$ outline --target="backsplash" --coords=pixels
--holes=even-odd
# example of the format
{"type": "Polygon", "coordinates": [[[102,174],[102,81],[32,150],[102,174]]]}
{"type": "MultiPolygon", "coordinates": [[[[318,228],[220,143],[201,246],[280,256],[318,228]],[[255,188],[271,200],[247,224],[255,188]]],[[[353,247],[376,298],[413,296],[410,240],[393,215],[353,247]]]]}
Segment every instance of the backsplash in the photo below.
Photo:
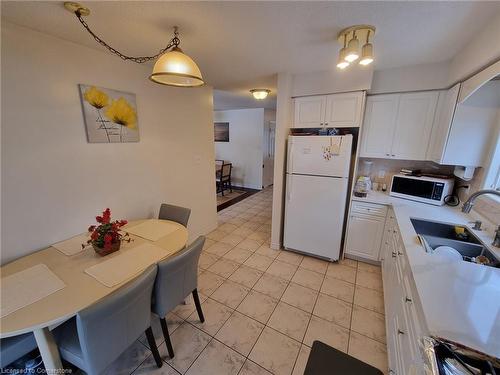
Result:
{"type": "Polygon", "coordinates": [[[398,174],[401,168],[405,168],[420,169],[424,172],[435,174],[452,175],[454,167],[439,165],[429,161],[419,161],[401,160],[387,159],[365,158],[361,158],[359,159],[357,175],[358,177],[363,169],[363,161],[371,161],[373,162],[370,175],[372,182],[378,182],[379,184],[386,183],[389,189],[389,187],[393,175],[398,174]],[[380,174],[383,170],[384,177],[380,177],[380,174]]]}
{"type": "MultiPolygon", "coordinates": [[[[391,179],[394,174],[398,174],[401,168],[407,168],[420,169],[424,172],[435,174],[453,175],[454,166],[439,165],[429,161],[416,161],[387,159],[365,158],[359,158],[357,175],[358,177],[363,169],[363,161],[373,161],[370,176],[371,180],[380,184],[386,183],[388,188],[390,187],[391,179]],[[378,177],[381,170],[386,175],[383,177],[378,177]]],[[[478,198],[473,209],[495,225],[500,224],[500,202],[497,201],[487,196],[483,196],[478,198]]],[[[477,168],[471,181],[466,181],[455,178],[455,185],[468,185],[471,187],[466,191],[462,189],[457,190],[462,204],[468,197],[472,193],[482,189],[481,185],[484,178],[484,168],[477,168]]]]}

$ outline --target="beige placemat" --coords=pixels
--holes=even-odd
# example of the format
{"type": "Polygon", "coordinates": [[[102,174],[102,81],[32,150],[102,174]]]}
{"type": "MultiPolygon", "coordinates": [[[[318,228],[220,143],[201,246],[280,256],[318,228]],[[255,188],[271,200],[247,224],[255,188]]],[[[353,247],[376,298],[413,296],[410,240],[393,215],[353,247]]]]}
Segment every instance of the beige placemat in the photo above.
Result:
{"type": "Polygon", "coordinates": [[[40,300],[57,291],[65,287],[65,283],[44,264],[39,264],[1,279],[1,296],[0,317],[3,317],[15,311],[40,300]]]}
{"type": "Polygon", "coordinates": [[[110,259],[86,269],[85,272],[107,287],[113,287],[137,275],[146,269],[150,265],[155,263],[169,254],[168,251],[153,244],[148,243],[144,243],[123,253],[119,254],[110,259]]]}
{"type": "MultiPolygon", "coordinates": [[[[86,244],[89,238],[88,234],[82,234],[60,242],[53,244],[52,246],[67,256],[71,256],[79,253],[83,251],[82,244],[86,244]]],[[[89,246],[91,245],[86,245],[89,246]]]]}
{"type": "Polygon", "coordinates": [[[165,236],[178,230],[179,228],[178,224],[172,222],[161,220],[152,219],[143,222],[133,227],[124,229],[126,231],[137,236],[144,238],[151,241],[156,241],[165,236]]]}

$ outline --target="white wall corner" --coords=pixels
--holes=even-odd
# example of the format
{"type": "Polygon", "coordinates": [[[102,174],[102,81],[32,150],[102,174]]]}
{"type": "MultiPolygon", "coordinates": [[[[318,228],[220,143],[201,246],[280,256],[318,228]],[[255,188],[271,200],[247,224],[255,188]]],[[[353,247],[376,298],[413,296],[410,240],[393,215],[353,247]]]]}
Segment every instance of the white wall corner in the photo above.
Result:
{"type": "Polygon", "coordinates": [[[293,76],[289,73],[278,73],[277,96],[276,122],[275,145],[274,178],[273,187],[272,223],[271,242],[272,248],[277,249],[281,248],[282,238],[282,233],[284,214],[284,202],[286,159],[286,144],[292,119],[291,115],[292,109],[292,101],[291,97],[293,76]]]}

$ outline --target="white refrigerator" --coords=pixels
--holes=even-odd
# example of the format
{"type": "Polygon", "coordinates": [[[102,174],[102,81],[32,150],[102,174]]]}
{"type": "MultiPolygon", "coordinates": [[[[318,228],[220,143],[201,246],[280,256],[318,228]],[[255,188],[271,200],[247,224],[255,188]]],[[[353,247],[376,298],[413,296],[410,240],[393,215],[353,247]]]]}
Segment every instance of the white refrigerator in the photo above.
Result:
{"type": "Polygon", "coordinates": [[[346,204],[351,155],[352,135],[341,136],[289,136],[286,181],[286,193],[284,235],[284,248],[302,252],[336,261],[339,257],[346,204]]]}

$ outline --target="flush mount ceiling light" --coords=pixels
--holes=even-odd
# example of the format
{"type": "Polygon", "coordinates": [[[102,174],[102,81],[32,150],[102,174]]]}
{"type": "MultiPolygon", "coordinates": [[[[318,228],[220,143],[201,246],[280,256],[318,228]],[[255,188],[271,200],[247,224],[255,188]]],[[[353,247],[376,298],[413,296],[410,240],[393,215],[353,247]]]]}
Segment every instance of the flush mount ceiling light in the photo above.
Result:
{"type": "Polygon", "coordinates": [[[373,46],[370,42],[370,37],[373,37],[375,33],[375,27],[370,25],[355,25],[357,26],[352,26],[343,30],[338,34],[337,39],[343,47],[340,49],[337,67],[342,70],[349,66],[352,63],[359,59],[359,64],[366,66],[373,62],[374,59],[373,54],[373,46]],[[361,59],[360,56],[359,45],[360,41],[365,42],[361,50],[361,59]]]}
{"type": "Polygon", "coordinates": [[[250,91],[255,99],[260,100],[262,100],[266,98],[271,91],[272,90],[266,89],[252,89],[250,91]]]}
{"type": "Polygon", "coordinates": [[[157,60],[149,79],[156,83],[179,87],[195,87],[205,85],[200,70],[194,61],[179,48],[180,42],[178,28],[174,26],[174,35],[165,48],[161,49],[158,53],[153,56],[149,56],[133,57],[125,55],[114,48],[110,46],[93,32],[82,17],[90,15],[90,9],[85,7],[78,3],[72,2],[65,2],[64,5],[66,9],[76,15],[81,24],[97,42],[106,48],[112,53],[118,56],[123,60],[138,63],[145,63],[153,60],[157,60]]]}

